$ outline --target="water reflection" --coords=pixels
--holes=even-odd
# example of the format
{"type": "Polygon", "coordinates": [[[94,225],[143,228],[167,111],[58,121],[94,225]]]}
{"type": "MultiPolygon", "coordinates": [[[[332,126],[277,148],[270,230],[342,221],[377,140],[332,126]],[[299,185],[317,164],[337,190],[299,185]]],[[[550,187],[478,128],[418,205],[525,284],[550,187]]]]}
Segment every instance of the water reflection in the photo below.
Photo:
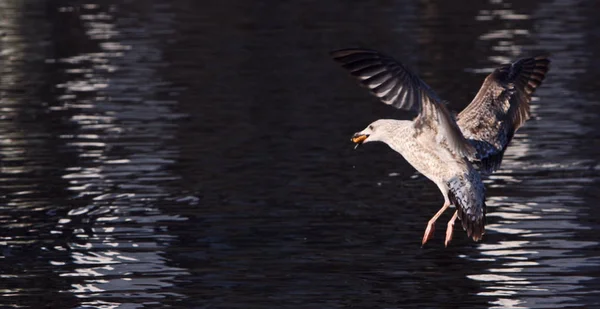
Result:
{"type": "MultiPolygon", "coordinates": [[[[582,288],[593,276],[587,275],[581,269],[598,267],[599,259],[593,256],[582,256],[581,252],[598,246],[598,242],[577,239],[578,231],[593,229],[581,223],[587,214],[585,202],[580,193],[598,179],[597,173],[585,178],[574,175],[589,174],[586,153],[569,145],[569,141],[583,138],[590,129],[582,125],[576,117],[583,111],[568,102],[589,106],[594,105],[569,88],[569,81],[577,79],[577,67],[563,65],[566,59],[579,59],[586,62],[578,52],[586,44],[577,34],[585,31],[573,25],[583,25],[585,16],[575,10],[569,10],[568,14],[559,13],[566,9],[565,3],[557,2],[543,5],[530,14],[518,14],[525,24],[513,23],[509,29],[492,30],[479,38],[494,41],[497,45],[493,49],[502,55],[489,58],[494,61],[505,61],[516,56],[535,53],[538,48],[551,52],[553,61],[552,73],[538,93],[542,100],[535,100],[532,106],[534,121],[530,121],[525,128],[519,131],[506,155],[502,171],[491,177],[488,183],[488,206],[494,209],[489,214],[487,243],[480,244],[481,256],[469,256],[474,259],[493,262],[491,266],[485,273],[469,275],[470,279],[482,282],[483,290],[477,294],[491,298],[492,308],[554,308],[586,306],[590,295],[597,295],[598,290],[582,288]],[[521,43],[523,39],[518,40],[514,35],[521,35],[530,40],[534,35],[524,29],[536,29],[535,37],[543,38],[538,42],[521,43]],[[554,44],[545,37],[569,37],[569,50],[565,49],[566,44],[554,44]],[[519,194],[517,187],[527,188],[527,194],[519,194]],[[526,22],[530,15],[535,16],[536,23],[526,22]],[[580,48],[574,48],[578,43],[580,48]]],[[[515,15],[512,10],[505,10],[510,5],[499,2],[504,8],[483,11],[478,20],[483,21],[492,20],[491,16],[497,16],[503,19],[505,14],[515,15]]]]}
{"type": "MultiPolygon", "coordinates": [[[[57,277],[51,280],[46,273],[41,282],[52,280],[63,283],[53,287],[61,297],[55,297],[62,307],[75,302],[67,299],[69,295],[85,299],[77,303],[81,306],[116,308],[125,305],[136,308],[166,297],[184,297],[172,292],[173,279],[188,272],[178,267],[170,266],[162,251],[176,237],[168,233],[167,224],[188,220],[182,216],[164,214],[158,205],[174,203],[178,198],[168,185],[179,178],[166,170],[179,154],[170,143],[177,127],[172,121],[183,116],[172,111],[178,91],[156,73],[163,67],[161,48],[165,43],[160,37],[170,34],[171,15],[162,11],[165,7],[155,7],[139,15],[118,14],[117,6],[87,5],[53,7],[50,14],[56,21],[53,26],[64,31],[59,40],[77,40],[60,46],[46,59],[39,59],[39,51],[29,45],[29,36],[15,31],[24,29],[16,23],[25,22],[31,27],[31,20],[22,20],[17,3],[8,3],[2,11],[9,18],[4,20],[3,54],[6,74],[2,74],[3,120],[2,125],[3,185],[6,195],[3,228],[10,230],[10,236],[4,237],[4,259],[22,257],[28,246],[41,263],[37,269],[51,268],[57,277]],[[38,80],[32,67],[41,61],[53,71],[52,78],[42,73],[38,80]],[[35,90],[49,94],[41,104],[33,95],[35,90]]],[[[3,272],[6,278],[14,278],[10,288],[5,288],[3,294],[17,299],[22,295],[41,293],[52,296],[52,291],[36,289],[33,281],[41,278],[19,273],[3,272]]],[[[51,42],[51,33],[40,31],[40,42],[51,42]]],[[[20,304],[30,304],[34,299],[23,299],[20,304]]],[[[28,262],[26,269],[35,269],[34,264],[28,262]]],[[[41,5],[28,8],[33,10],[46,8],[41,5]]]]}
{"type": "MultiPolygon", "coordinates": [[[[77,155],[62,177],[68,182],[67,190],[73,192],[75,200],[85,201],[81,206],[71,209],[55,228],[55,233],[70,233],[72,240],[65,245],[72,259],[66,263],[72,271],[61,271],[60,276],[72,282],[70,292],[87,300],[82,305],[98,306],[103,299],[128,299],[127,302],[137,303],[156,298],[161,299],[174,294],[160,291],[171,286],[175,276],[186,274],[185,270],[167,265],[161,251],[174,237],[169,234],[164,223],[187,219],[180,216],[165,215],[154,205],[173,194],[163,186],[179,178],[165,171],[165,166],[171,164],[177,155],[177,150],[167,144],[173,137],[174,124],[168,122],[180,116],[170,110],[176,99],[170,94],[176,91],[157,76],[155,71],[162,66],[159,45],[163,44],[154,29],[168,35],[172,16],[157,9],[144,12],[148,27],[134,16],[115,15],[115,7],[85,5],[77,7],[62,7],[62,15],[77,11],[90,46],[96,46],[97,51],[76,54],[56,60],[64,66],[65,80],[56,86],[59,91],[59,104],[52,109],[69,116],[68,121],[73,124],[72,133],[59,136],[67,148],[77,155]]],[[[102,306],[115,308],[123,304],[111,302],[102,306]]]]}
{"type": "Polygon", "coordinates": [[[593,307],[598,305],[598,215],[595,209],[600,168],[597,158],[598,96],[595,44],[597,8],[573,8],[569,0],[540,4],[527,1],[450,2],[444,1],[297,2],[279,5],[231,0],[211,7],[200,1],[127,2],[25,1],[0,1],[0,130],[2,162],[0,178],[1,277],[2,305],[36,308],[239,307],[272,307],[507,308],[593,307]],[[398,116],[357,87],[326,56],[330,49],[362,45],[387,51],[417,70],[436,91],[458,110],[472,98],[484,77],[495,65],[521,56],[551,52],[554,68],[533,103],[534,118],[520,131],[507,153],[503,169],[488,180],[489,232],[483,243],[474,243],[458,233],[452,246],[444,250],[439,231],[431,245],[421,248],[419,242],[426,221],[442,201],[436,187],[386,148],[375,145],[354,152],[347,136],[377,118],[398,116]]]}

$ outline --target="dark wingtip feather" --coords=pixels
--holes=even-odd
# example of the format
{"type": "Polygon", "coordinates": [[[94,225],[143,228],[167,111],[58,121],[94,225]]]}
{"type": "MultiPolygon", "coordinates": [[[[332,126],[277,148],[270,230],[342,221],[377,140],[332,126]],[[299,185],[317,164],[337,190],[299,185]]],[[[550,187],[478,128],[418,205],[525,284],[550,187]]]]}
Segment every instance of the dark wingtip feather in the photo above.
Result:
{"type": "Polygon", "coordinates": [[[529,104],[533,92],[541,85],[550,69],[550,59],[545,56],[540,56],[536,57],[522,59],[514,63],[510,68],[510,75],[516,75],[514,78],[514,82],[516,86],[517,94],[520,102],[512,114],[513,130],[515,131],[521,127],[530,116],[530,109],[529,104]]]}
{"type": "Polygon", "coordinates": [[[356,47],[354,48],[346,48],[334,50],[330,51],[329,53],[331,57],[336,58],[343,57],[351,54],[355,54],[357,52],[364,52],[379,53],[374,50],[369,49],[365,48],[356,47]]]}
{"type": "Polygon", "coordinates": [[[329,54],[332,59],[343,64],[345,66],[349,66],[355,63],[355,62],[369,60],[364,57],[365,54],[378,55],[378,52],[369,49],[359,48],[345,48],[347,49],[342,49],[330,51],[329,54]]]}
{"type": "Polygon", "coordinates": [[[360,85],[368,89],[370,93],[378,98],[384,103],[400,109],[418,111],[418,106],[420,106],[421,93],[425,93],[433,98],[437,98],[433,92],[420,79],[401,64],[391,57],[377,51],[369,49],[357,48],[350,48],[337,50],[330,52],[330,56],[359,81],[360,85]],[[411,100],[404,100],[407,98],[411,100]]]}

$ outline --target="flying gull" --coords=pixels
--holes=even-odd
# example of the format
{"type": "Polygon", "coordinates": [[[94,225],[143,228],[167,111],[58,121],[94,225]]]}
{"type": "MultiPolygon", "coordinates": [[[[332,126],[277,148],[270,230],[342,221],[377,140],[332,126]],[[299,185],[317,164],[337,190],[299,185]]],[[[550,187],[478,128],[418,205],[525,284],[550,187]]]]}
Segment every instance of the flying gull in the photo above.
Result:
{"type": "Polygon", "coordinates": [[[487,76],[475,98],[455,119],[444,103],[431,89],[428,85],[401,63],[377,51],[365,49],[345,49],[332,52],[331,56],[353,75],[359,82],[384,103],[400,109],[419,113],[412,121],[388,119],[377,120],[361,131],[354,134],[351,140],[358,145],[376,141],[383,142],[399,153],[418,171],[436,184],[444,196],[444,203],[440,210],[429,220],[422,241],[423,245],[433,237],[435,221],[451,205],[457,207],[447,226],[445,243],[446,247],[452,238],[454,224],[457,218],[461,221],[463,228],[474,241],[479,241],[485,232],[485,190],[480,174],[488,175],[500,167],[504,153],[514,134],[530,116],[530,104],[532,93],[541,85],[549,68],[550,60],[544,56],[520,59],[513,63],[500,66],[487,76]]]}

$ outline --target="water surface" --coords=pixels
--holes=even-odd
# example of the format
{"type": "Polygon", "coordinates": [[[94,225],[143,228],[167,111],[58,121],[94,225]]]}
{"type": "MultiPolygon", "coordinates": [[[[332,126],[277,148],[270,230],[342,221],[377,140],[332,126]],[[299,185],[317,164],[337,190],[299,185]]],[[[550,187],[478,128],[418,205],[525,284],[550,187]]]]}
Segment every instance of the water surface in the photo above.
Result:
{"type": "Polygon", "coordinates": [[[0,182],[1,306],[27,308],[405,308],[592,308],[600,305],[597,199],[600,176],[599,72],[598,11],[593,1],[458,1],[373,1],[364,3],[297,1],[293,3],[230,1],[209,4],[199,1],[122,2],[118,1],[0,1],[0,182]],[[370,47],[390,53],[420,74],[456,111],[467,105],[485,77],[497,65],[521,57],[550,53],[553,67],[532,104],[533,118],[518,132],[506,154],[502,169],[487,180],[488,231],[482,243],[474,243],[458,228],[450,248],[443,248],[443,229],[450,214],[442,217],[435,238],[423,248],[419,244],[427,221],[444,202],[435,185],[417,173],[403,159],[382,145],[368,145],[354,152],[348,137],[378,117],[409,117],[380,104],[328,58],[327,51],[350,46],[370,47]]]}

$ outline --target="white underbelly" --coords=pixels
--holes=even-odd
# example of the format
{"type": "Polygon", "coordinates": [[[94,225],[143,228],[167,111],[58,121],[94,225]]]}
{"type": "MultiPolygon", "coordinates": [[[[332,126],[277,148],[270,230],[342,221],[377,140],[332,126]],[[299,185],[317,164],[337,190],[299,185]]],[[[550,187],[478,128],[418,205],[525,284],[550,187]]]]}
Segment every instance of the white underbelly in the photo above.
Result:
{"type": "Polygon", "coordinates": [[[412,140],[405,143],[398,149],[395,147],[391,147],[398,152],[418,171],[426,177],[437,184],[444,183],[462,170],[460,162],[463,159],[456,158],[447,150],[441,147],[432,149],[419,144],[417,140],[412,140]]]}

